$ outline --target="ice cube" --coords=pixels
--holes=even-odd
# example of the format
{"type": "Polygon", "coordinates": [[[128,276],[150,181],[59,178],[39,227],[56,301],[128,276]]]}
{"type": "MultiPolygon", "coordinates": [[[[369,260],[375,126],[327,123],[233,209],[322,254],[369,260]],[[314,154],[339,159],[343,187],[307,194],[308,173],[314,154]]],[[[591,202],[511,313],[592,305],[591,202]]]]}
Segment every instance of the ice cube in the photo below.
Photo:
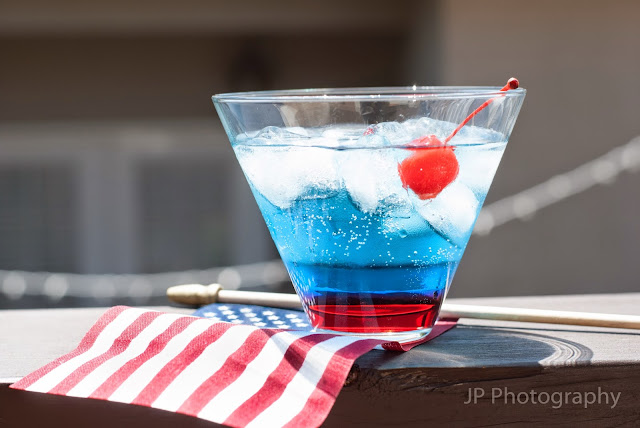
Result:
{"type": "Polygon", "coordinates": [[[455,127],[453,123],[426,117],[421,117],[423,118],[413,119],[405,122],[405,127],[406,131],[410,136],[411,140],[430,135],[434,135],[440,139],[443,139],[452,132],[455,127]]]}
{"type": "Polygon", "coordinates": [[[449,239],[455,244],[460,245],[464,245],[470,234],[476,219],[479,202],[474,193],[464,184],[456,180],[445,188],[438,196],[432,199],[424,201],[418,199],[417,197],[413,198],[415,208],[418,212],[431,226],[435,230],[443,236],[449,239]]]}
{"type": "Polygon", "coordinates": [[[379,137],[384,143],[378,145],[387,145],[400,146],[410,144],[413,140],[430,135],[435,135],[441,137],[446,135],[445,130],[453,129],[453,125],[449,123],[427,118],[420,118],[418,119],[410,119],[402,123],[394,122],[387,122],[379,123],[370,127],[372,131],[369,138],[379,137]]]}
{"type": "Polygon", "coordinates": [[[350,196],[358,208],[365,213],[379,213],[406,208],[410,208],[411,204],[407,191],[403,186],[398,171],[398,161],[394,149],[347,150],[340,154],[340,171],[344,185],[350,196]]]}
{"type": "Polygon", "coordinates": [[[420,216],[412,215],[412,211],[407,211],[406,215],[398,215],[394,210],[390,216],[383,219],[381,230],[386,236],[397,237],[401,239],[410,236],[424,236],[430,232],[430,228],[420,216]]]}
{"type": "Polygon", "coordinates": [[[367,137],[369,144],[378,146],[399,145],[406,143],[409,138],[406,133],[402,124],[395,122],[384,122],[373,125],[369,128],[371,132],[367,137]]]}
{"type": "Polygon", "coordinates": [[[340,179],[332,149],[303,146],[276,147],[272,146],[250,146],[238,145],[234,147],[239,162],[245,174],[255,189],[273,204],[283,209],[289,208],[296,200],[314,197],[326,197],[336,193],[340,186],[340,179]]]}
{"type": "Polygon", "coordinates": [[[319,145],[331,147],[339,147],[337,146],[347,147],[357,143],[362,136],[366,129],[361,125],[345,125],[337,127],[330,127],[322,131],[320,138],[321,143],[319,145]]]}
{"type": "Polygon", "coordinates": [[[506,138],[498,132],[493,130],[467,124],[461,129],[451,141],[453,145],[473,143],[476,144],[480,142],[485,143],[492,143],[504,141],[506,138]]]}
{"type": "Polygon", "coordinates": [[[485,198],[501,159],[505,146],[504,144],[496,143],[495,144],[476,146],[459,146],[454,150],[459,163],[459,171],[457,180],[464,184],[477,194],[478,197],[485,198]]]}
{"type": "Polygon", "coordinates": [[[270,126],[261,130],[255,135],[251,137],[250,142],[251,145],[275,145],[285,143],[283,142],[289,143],[293,140],[300,142],[300,140],[304,140],[310,138],[307,130],[301,127],[293,127],[283,128],[274,126],[270,126]]]}

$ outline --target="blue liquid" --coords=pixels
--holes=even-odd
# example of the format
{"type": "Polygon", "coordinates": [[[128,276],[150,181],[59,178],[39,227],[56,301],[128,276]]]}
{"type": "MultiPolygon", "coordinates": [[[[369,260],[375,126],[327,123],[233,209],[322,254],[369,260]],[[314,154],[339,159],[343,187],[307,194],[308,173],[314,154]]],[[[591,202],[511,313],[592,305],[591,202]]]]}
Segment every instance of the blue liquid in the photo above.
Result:
{"type": "Polygon", "coordinates": [[[254,189],[254,193],[271,234],[314,327],[356,333],[378,333],[392,331],[426,330],[432,327],[443,299],[450,284],[464,249],[438,233],[416,212],[390,211],[383,214],[367,214],[358,209],[344,190],[331,197],[302,199],[295,202],[288,209],[281,209],[272,204],[254,189]]]}
{"type": "Polygon", "coordinates": [[[338,148],[285,145],[261,144],[236,144],[234,148],[273,239],[311,322],[316,328],[353,333],[370,334],[411,332],[414,336],[426,334],[434,323],[463,253],[506,144],[498,142],[475,142],[454,147],[460,167],[458,178],[431,200],[419,200],[416,195],[402,187],[397,165],[413,151],[397,147],[359,148],[338,148]]]}

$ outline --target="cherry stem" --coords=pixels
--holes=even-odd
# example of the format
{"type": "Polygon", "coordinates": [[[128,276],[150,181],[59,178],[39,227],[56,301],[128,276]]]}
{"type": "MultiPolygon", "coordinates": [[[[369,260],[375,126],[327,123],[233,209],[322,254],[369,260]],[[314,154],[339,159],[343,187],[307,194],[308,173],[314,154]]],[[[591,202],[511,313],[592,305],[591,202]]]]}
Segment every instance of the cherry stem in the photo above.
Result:
{"type": "MultiPolygon", "coordinates": [[[[491,103],[495,100],[502,97],[501,95],[489,99],[486,101],[477,108],[462,122],[458,126],[444,141],[445,146],[473,117],[485,108],[491,103]]],[[[515,78],[510,78],[507,83],[504,87],[500,89],[501,92],[505,92],[511,89],[517,89],[519,86],[519,81],[515,78]]]]}

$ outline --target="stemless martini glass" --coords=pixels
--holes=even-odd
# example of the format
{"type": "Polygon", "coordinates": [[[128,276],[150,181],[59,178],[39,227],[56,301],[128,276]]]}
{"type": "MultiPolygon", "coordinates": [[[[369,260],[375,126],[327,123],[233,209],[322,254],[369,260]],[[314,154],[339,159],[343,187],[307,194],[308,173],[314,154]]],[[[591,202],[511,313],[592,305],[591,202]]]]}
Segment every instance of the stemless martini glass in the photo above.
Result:
{"type": "Polygon", "coordinates": [[[525,96],[514,78],[504,87],[425,87],[320,89],[216,94],[213,101],[233,148],[308,317],[315,329],[406,342],[416,341],[430,332],[443,302],[497,168],[525,96]]]}

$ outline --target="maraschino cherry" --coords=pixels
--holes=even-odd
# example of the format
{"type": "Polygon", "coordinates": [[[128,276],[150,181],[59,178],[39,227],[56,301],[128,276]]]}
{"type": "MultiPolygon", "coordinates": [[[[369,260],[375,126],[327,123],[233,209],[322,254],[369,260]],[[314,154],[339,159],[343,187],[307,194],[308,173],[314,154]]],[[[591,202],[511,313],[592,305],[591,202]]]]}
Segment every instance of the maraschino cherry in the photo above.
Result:
{"type": "MultiPolygon", "coordinates": [[[[434,135],[430,135],[416,139],[409,144],[415,148],[413,154],[401,162],[397,168],[404,187],[412,190],[422,200],[434,198],[458,176],[459,166],[453,147],[447,145],[452,138],[477,114],[500,96],[486,100],[463,121],[457,127],[448,137],[441,141],[434,135]]],[[[519,88],[519,81],[512,77],[500,91],[506,91],[519,88]]]]}

